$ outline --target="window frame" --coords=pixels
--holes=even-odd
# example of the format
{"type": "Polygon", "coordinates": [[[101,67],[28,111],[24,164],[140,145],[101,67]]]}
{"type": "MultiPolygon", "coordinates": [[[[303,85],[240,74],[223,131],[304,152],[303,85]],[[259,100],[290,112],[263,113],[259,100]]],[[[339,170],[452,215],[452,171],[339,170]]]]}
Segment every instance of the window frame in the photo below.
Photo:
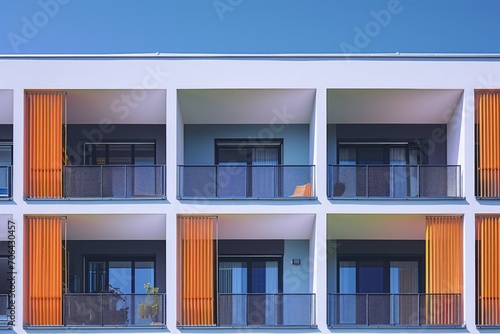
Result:
{"type": "Polygon", "coordinates": [[[340,291],[340,262],[347,261],[356,262],[356,293],[360,293],[359,288],[360,277],[359,272],[359,262],[366,261],[381,261],[383,264],[383,293],[390,293],[390,270],[391,268],[390,263],[394,261],[416,261],[418,265],[418,293],[423,293],[425,288],[425,262],[424,255],[372,255],[374,256],[366,255],[342,255],[337,257],[337,267],[336,271],[337,275],[336,286],[336,291],[340,291]]]}
{"type": "Polygon", "coordinates": [[[340,148],[352,148],[356,149],[356,165],[359,165],[359,157],[358,150],[361,148],[376,148],[374,147],[382,148],[383,152],[383,158],[382,156],[383,163],[380,165],[390,165],[390,148],[405,148],[406,164],[409,165],[410,150],[415,149],[419,151],[417,165],[424,165],[428,164],[428,157],[423,148],[423,146],[426,140],[422,139],[410,140],[359,140],[351,139],[347,140],[339,139],[337,145],[336,158],[337,164],[340,164],[340,148]]]}
{"type": "Polygon", "coordinates": [[[83,265],[84,263],[83,274],[84,280],[83,289],[84,293],[102,293],[90,291],[90,262],[105,262],[106,266],[105,279],[106,283],[105,285],[109,286],[109,262],[131,262],[131,281],[132,294],[143,293],[146,292],[139,292],[135,291],[135,262],[146,262],[148,261],[153,262],[153,275],[154,281],[149,283],[153,286],[155,286],[157,279],[157,270],[156,255],[130,255],[132,256],[124,255],[123,256],[117,255],[88,255],[84,257],[83,265]]]}
{"type": "Polygon", "coordinates": [[[249,149],[260,147],[278,147],[278,165],[281,165],[283,162],[283,146],[284,142],[283,138],[263,139],[245,139],[216,138],[214,141],[214,159],[215,165],[220,165],[220,159],[219,148],[236,148],[241,149],[243,148],[247,150],[246,155],[246,162],[247,166],[252,166],[252,158],[251,153],[249,149]]]}
{"type": "Polygon", "coordinates": [[[219,266],[220,262],[247,262],[247,288],[248,294],[254,293],[251,288],[252,276],[252,262],[261,261],[278,261],[278,293],[283,293],[283,256],[279,255],[259,256],[250,256],[252,255],[238,256],[225,255],[221,256],[218,256],[217,263],[217,275],[216,290],[219,294],[219,283],[218,279],[219,273],[219,266]]]}
{"type": "MultiPolygon", "coordinates": [[[[6,147],[10,147],[10,165],[5,165],[8,166],[12,166],[13,164],[13,142],[9,141],[0,140],[0,147],[4,146],[6,147]]],[[[1,164],[0,166],[2,166],[1,164]]]]}
{"type": "Polygon", "coordinates": [[[115,140],[117,141],[94,142],[83,142],[83,161],[84,165],[92,166],[97,165],[114,165],[109,163],[110,153],[109,147],[113,145],[131,145],[130,151],[131,165],[136,165],[136,145],[153,145],[153,164],[151,165],[156,165],[156,140],[115,140]],[[96,161],[96,149],[95,149],[97,145],[105,145],[105,164],[98,164],[96,161]]]}

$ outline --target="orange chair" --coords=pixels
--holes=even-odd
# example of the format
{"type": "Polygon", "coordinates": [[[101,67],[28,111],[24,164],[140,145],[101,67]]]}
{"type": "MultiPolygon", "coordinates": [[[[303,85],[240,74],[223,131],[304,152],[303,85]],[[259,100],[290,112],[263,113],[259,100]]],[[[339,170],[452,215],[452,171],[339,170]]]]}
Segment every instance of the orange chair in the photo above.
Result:
{"type": "Polygon", "coordinates": [[[289,197],[311,197],[311,184],[309,183],[305,183],[307,184],[295,186],[296,187],[293,194],[289,197]]]}

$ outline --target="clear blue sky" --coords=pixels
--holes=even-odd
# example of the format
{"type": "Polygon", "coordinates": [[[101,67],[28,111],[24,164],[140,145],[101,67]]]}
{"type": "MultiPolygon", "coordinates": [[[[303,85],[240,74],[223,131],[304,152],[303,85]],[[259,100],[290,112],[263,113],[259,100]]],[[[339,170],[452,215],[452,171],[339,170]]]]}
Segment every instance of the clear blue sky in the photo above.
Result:
{"type": "Polygon", "coordinates": [[[19,54],[130,53],[162,52],[167,53],[364,53],[420,52],[463,53],[500,53],[500,0],[209,0],[0,0],[0,54],[19,54]]]}

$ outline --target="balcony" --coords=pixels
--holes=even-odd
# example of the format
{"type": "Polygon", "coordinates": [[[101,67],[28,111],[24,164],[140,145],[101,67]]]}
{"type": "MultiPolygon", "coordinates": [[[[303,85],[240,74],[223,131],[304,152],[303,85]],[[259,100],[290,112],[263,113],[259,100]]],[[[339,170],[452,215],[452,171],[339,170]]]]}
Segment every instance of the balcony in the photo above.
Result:
{"type": "Polygon", "coordinates": [[[141,294],[87,293],[80,293],[76,294],[64,294],[64,304],[63,322],[64,326],[86,326],[101,327],[105,326],[116,327],[157,327],[165,326],[165,294],[141,294]]]}
{"type": "Polygon", "coordinates": [[[391,198],[402,199],[425,198],[462,198],[461,177],[461,170],[459,165],[329,165],[328,172],[328,198],[391,198]]]}
{"type": "Polygon", "coordinates": [[[12,198],[12,166],[0,166],[0,199],[5,198],[10,199],[8,198],[12,198]]]}
{"type": "Polygon", "coordinates": [[[179,171],[178,198],[183,199],[280,199],[315,198],[314,180],[315,176],[315,166],[307,165],[240,166],[234,165],[181,165],[179,171]]]}
{"type": "Polygon", "coordinates": [[[64,167],[63,173],[64,177],[64,198],[73,199],[128,199],[165,198],[165,165],[159,165],[69,165],[64,167]]]}
{"type": "Polygon", "coordinates": [[[218,294],[218,327],[315,327],[315,294],[278,294],[252,293],[250,294],[218,294]]]}
{"type": "Polygon", "coordinates": [[[385,294],[328,294],[328,326],[333,327],[387,327],[391,326],[404,327],[437,326],[449,326],[458,327],[463,325],[462,314],[462,303],[460,294],[385,294]]]}

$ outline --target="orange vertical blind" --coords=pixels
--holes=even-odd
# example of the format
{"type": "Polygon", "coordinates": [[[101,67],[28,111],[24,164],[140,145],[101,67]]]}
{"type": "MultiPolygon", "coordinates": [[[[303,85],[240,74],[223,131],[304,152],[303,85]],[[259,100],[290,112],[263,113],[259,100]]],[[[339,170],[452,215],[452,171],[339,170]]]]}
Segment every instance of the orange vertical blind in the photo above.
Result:
{"type": "Polygon", "coordinates": [[[27,234],[26,246],[27,258],[25,282],[25,287],[27,307],[27,324],[31,326],[53,326],[62,325],[62,292],[63,288],[62,279],[62,227],[61,218],[45,217],[39,218],[26,218],[25,223],[25,230],[27,234]]]}
{"type": "Polygon", "coordinates": [[[500,91],[486,91],[480,90],[475,92],[475,104],[476,112],[475,112],[477,152],[476,151],[477,176],[476,195],[480,197],[500,197],[500,91]]]}
{"type": "Polygon", "coordinates": [[[25,95],[25,118],[26,122],[25,131],[25,196],[29,198],[58,198],[62,196],[62,162],[63,140],[63,113],[65,92],[27,92],[25,95]]]}
{"type": "Polygon", "coordinates": [[[478,314],[477,323],[480,325],[496,325],[500,324],[500,249],[500,217],[476,217],[477,244],[477,254],[478,258],[477,269],[477,294],[478,298],[477,307],[478,314]]]}
{"type": "Polygon", "coordinates": [[[215,235],[215,218],[211,217],[178,217],[178,235],[179,273],[180,277],[178,277],[180,298],[179,303],[179,316],[178,321],[180,325],[195,326],[215,325],[214,302],[215,249],[214,245],[215,235]]]}
{"type": "Polygon", "coordinates": [[[428,324],[444,325],[461,323],[461,298],[457,298],[456,294],[462,294],[463,286],[463,230],[462,217],[452,216],[443,216],[439,217],[426,217],[426,293],[428,294],[426,298],[426,320],[428,324]]]}

